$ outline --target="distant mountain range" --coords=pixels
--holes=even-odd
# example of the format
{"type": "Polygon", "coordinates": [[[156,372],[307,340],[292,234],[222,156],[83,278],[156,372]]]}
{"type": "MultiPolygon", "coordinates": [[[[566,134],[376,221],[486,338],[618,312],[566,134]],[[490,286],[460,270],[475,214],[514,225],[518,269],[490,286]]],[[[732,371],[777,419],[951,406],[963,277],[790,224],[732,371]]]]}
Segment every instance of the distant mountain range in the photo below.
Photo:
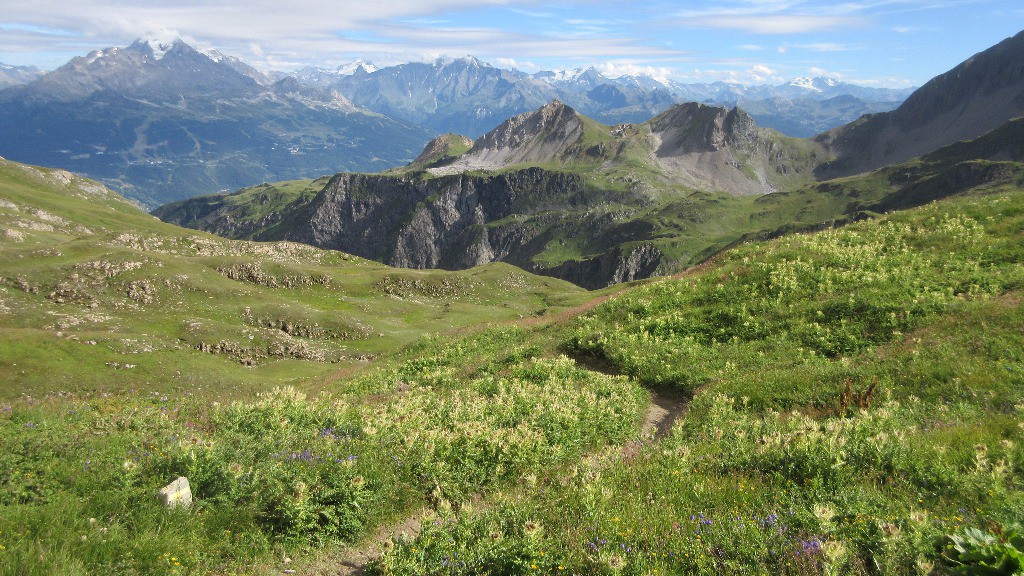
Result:
{"type": "Polygon", "coordinates": [[[0,90],[9,87],[28,83],[46,73],[37,67],[15,66],[0,63],[0,90]]]}
{"type": "Polygon", "coordinates": [[[95,51],[27,83],[0,91],[0,155],[12,160],[46,166],[58,166],[96,178],[129,197],[149,206],[213,191],[233,189],[258,182],[316,176],[343,170],[376,171],[410,161],[434,134],[425,128],[361,109],[333,90],[306,86],[290,78],[277,81],[238,60],[212,51],[203,53],[180,41],[167,44],[139,41],[127,47],[95,51]]]}
{"type": "Polygon", "coordinates": [[[568,71],[544,71],[533,74],[493,67],[472,57],[444,58],[431,63],[413,63],[381,68],[361,62],[331,70],[305,68],[295,76],[302,82],[335,88],[356,104],[387,115],[417,123],[440,132],[453,132],[476,137],[490,130],[502,119],[537,108],[555,98],[605,124],[642,123],[676,103],[697,102],[755,110],[758,123],[792,136],[807,137],[856,119],[862,114],[893,109],[914,90],[863,87],[826,78],[801,78],[776,86],[746,86],[728,83],[685,84],[647,76],[606,77],[593,67],[568,71]]]}
{"type": "MultiPolygon", "coordinates": [[[[760,126],[743,109],[680,103],[644,123],[607,125],[589,118],[558,99],[509,119],[475,140],[449,133],[436,139],[408,166],[377,175],[343,174],[303,185],[266,185],[227,195],[206,196],[162,207],[154,213],[164,220],[236,238],[296,241],[352,253],[400,267],[460,269],[498,260],[591,288],[680,270],[743,238],[762,237],[868,217],[877,212],[907,207],[980,186],[1024,181],[1020,117],[1024,111],[1024,36],[1023,32],[927,83],[895,111],[873,115],[811,139],[790,138],[760,126]]],[[[479,64],[464,60],[457,65],[465,81],[479,64]]],[[[498,86],[501,72],[491,68],[489,85],[498,86]]],[[[586,82],[565,76],[551,82],[586,82]]],[[[352,77],[380,74],[357,71],[352,77]]]]}
{"type": "Polygon", "coordinates": [[[90,176],[148,206],[197,195],[270,181],[316,176],[341,170],[377,171],[410,162],[427,141],[443,132],[478,137],[512,116],[532,111],[556,99],[605,124],[643,123],[677,103],[693,101],[747,109],[760,124],[794,136],[810,136],[870,113],[894,109],[910,91],[861,87],[823,78],[804,78],[776,86],[743,86],[725,83],[683,84],[646,76],[605,77],[594,68],[532,74],[497,68],[470,57],[379,67],[360,61],[333,69],[306,68],[289,75],[259,71],[240,60],[214,51],[200,51],[179,40],[168,43],[140,40],[127,47],[100,49],[47,73],[30,68],[0,67],[0,155],[22,162],[66,168],[90,176]]]}

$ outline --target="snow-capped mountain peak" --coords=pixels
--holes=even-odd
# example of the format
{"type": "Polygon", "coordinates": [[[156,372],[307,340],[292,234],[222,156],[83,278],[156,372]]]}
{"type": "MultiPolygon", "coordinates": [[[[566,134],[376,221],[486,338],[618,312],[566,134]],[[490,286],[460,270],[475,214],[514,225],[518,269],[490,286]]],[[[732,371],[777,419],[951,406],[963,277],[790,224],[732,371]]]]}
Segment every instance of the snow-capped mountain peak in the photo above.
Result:
{"type": "MultiPolygon", "coordinates": [[[[179,45],[188,46],[180,38],[140,38],[128,47],[128,49],[151,57],[152,61],[160,61],[175,47],[179,45]]],[[[115,49],[110,49],[106,51],[106,55],[112,54],[115,49]]],[[[101,50],[100,57],[104,55],[101,50]]]]}
{"type": "Polygon", "coordinates": [[[174,35],[166,35],[168,36],[153,37],[142,39],[136,42],[148,46],[154,60],[159,61],[173,48],[179,44],[185,44],[181,39],[174,35]]]}
{"type": "Polygon", "coordinates": [[[673,83],[670,79],[664,76],[657,76],[649,74],[626,74],[613,78],[613,79],[623,84],[636,87],[650,89],[666,89],[670,90],[674,88],[673,83]]]}
{"type": "Polygon", "coordinates": [[[538,79],[554,84],[567,83],[575,83],[584,82],[601,77],[601,74],[595,67],[591,67],[540,72],[534,75],[538,79]]]}
{"type": "Polygon", "coordinates": [[[446,56],[440,57],[435,60],[434,65],[437,68],[445,68],[455,64],[463,64],[470,67],[490,67],[490,65],[482,62],[475,57],[470,55],[459,57],[450,57],[446,56]]]}
{"type": "Polygon", "coordinates": [[[158,40],[150,39],[146,41],[153,54],[154,60],[159,60],[163,58],[169,50],[173,47],[174,43],[164,43],[158,40]]]}
{"type": "Polygon", "coordinates": [[[378,70],[378,67],[371,62],[362,60],[360,59],[348,64],[344,64],[337,67],[334,71],[339,75],[345,75],[345,76],[354,74],[361,69],[366,73],[372,73],[378,70]]]}
{"type": "Polygon", "coordinates": [[[801,88],[808,90],[820,92],[822,90],[815,85],[815,79],[810,77],[797,77],[787,83],[790,87],[801,88]]]}
{"type": "Polygon", "coordinates": [[[840,80],[834,78],[818,77],[797,77],[784,85],[788,87],[803,89],[814,92],[822,92],[828,89],[837,87],[841,84],[840,80]]]}

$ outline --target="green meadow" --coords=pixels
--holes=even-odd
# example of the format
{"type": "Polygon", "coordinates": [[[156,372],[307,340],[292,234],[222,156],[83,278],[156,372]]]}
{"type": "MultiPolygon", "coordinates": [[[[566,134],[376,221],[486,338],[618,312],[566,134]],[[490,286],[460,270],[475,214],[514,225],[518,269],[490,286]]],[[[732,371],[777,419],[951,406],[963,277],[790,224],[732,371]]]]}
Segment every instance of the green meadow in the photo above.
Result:
{"type": "Polygon", "coordinates": [[[499,264],[461,272],[397,270],[345,254],[292,244],[231,241],[164,224],[85,181],[4,161],[0,176],[0,574],[334,574],[357,568],[371,574],[1006,574],[1021,570],[1024,460],[1024,186],[987,185],[906,211],[870,215],[844,227],[739,245],[682,274],[595,293],[499,264]],[[181,475],[189,479],[195,500],[190,507],[166,508],[157,490],[181,475]],[[346,567],[353,553],[372,550],[361,564],[346,567]]]}

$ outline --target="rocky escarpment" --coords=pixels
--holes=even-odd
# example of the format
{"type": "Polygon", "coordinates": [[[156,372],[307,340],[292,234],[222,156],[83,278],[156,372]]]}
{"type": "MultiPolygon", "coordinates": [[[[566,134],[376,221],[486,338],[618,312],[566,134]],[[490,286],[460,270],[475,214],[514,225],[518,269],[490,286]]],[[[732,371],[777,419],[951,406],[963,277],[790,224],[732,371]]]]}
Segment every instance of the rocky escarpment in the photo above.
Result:
{"type": "MultiPolygon", "coordinates": [[[[531,168],[492,175],[456,175],[425,179],[410,176],[343,174],[335,175],[315,197],[291,205],[273,217],[289,226],[271,226],[253,237],[260,240],[289,240],[347,252],[398,267],[462,269],[500,260],[591,288],[651,276],[661,263],[660,251],[642,242],[650,237],[649,228],[624,224],[630,217],[629,212],[616,215],[593,207],[617,198],[614,193],[591,189],[580,175],[531,168]],[[568,238],[588,238],[584,257],[558,264],[539,262],[537,256],[568,238]]],[[[251,231],[251,222],[230,220],[231,207],[214,208],[218,196],[189,200],[159,212],[165,220],[201,228],[215,226],[220,234],[236,238],[251,231]],[[210,216],[209,222],[198,217],[204,213],[210,216]]]]}
{"type": "Polygon", "coordinates": [[[504,174],[485,176],[458,175],[420,181],[405,177],[341,174],[336,176],[304,211],[301,224],[285,235],[286,239],[345,251],[400,267],[461,269],[498,260],[525,262],[531,257],[530,242],[540,234],[522,223],[531,216],[548,211],[569,210],[584,204],[589,195],[581,177],[536,169],[529,169],[504,174]]]}
{"type": "Polygon", "coordinates": [[[569,260],[553,267],[532,266],[530,270],[536,273],[561,278],[588,289],[598,289],[613,284],[648,278],[655,275],[660,269],[663,263],[664,255],[654,244],[644,243],[629,249],[618,247],[596,257],[579,260],[569,260]]]}

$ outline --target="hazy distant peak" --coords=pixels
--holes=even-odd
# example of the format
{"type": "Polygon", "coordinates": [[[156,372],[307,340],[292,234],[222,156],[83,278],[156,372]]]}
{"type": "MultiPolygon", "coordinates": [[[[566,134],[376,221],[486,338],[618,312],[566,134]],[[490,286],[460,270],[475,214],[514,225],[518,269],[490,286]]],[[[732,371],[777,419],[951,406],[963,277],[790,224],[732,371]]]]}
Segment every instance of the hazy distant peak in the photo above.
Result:
{"type": "Polygon", "coordinates": [[[178,46],[183,46],[192,48],[179,38],[167,39],[169,38],[147,38],[145,39],[139,38],[127,49],[150,54],[154,61],[159,61],[169,52],[174,48],[178,46]]]}
{"type": "Polygon", "coordinates": [[[438,68],[444,68],[456,64],[462,64],[471,67],[490,67],[490,65],[482,62],[474,56],[468,55],[460,57],[455,57],[443,56],[436,59],[433,65],[438,68]]]}
{"type": "Polygon", "coordinates": [[[21,66],[11,65],[0,62],[0,70],[9,71],[23,71],[36,73],[37,72],[41,72],[41,69],[35,66],[21,66]]]}
{"type": "Polygon", "coordinates": [[[357,73],[361,70],[366,73],[372,73],[378,70],[378,67],[371,62],[360,59],[350,63],[341,65],[336,68],[335,71],[338,75],[352,75],[357,73]]]}
{"type": "Polygon", "coordinates": [[[593,66],[585,68],[581,68],[551,71],[545,71],[534,74],[535,78],[551,83],[575,83],[592,81],[603,78],[602,74],[593,66]]]}
{"type": "Polygon", "coordinates": [[[828,88],[834,88],[840,85],[841,81],[833,78],[817,77],[797,77],[784,85],[818,92],[822,92],[828,88]]]}

